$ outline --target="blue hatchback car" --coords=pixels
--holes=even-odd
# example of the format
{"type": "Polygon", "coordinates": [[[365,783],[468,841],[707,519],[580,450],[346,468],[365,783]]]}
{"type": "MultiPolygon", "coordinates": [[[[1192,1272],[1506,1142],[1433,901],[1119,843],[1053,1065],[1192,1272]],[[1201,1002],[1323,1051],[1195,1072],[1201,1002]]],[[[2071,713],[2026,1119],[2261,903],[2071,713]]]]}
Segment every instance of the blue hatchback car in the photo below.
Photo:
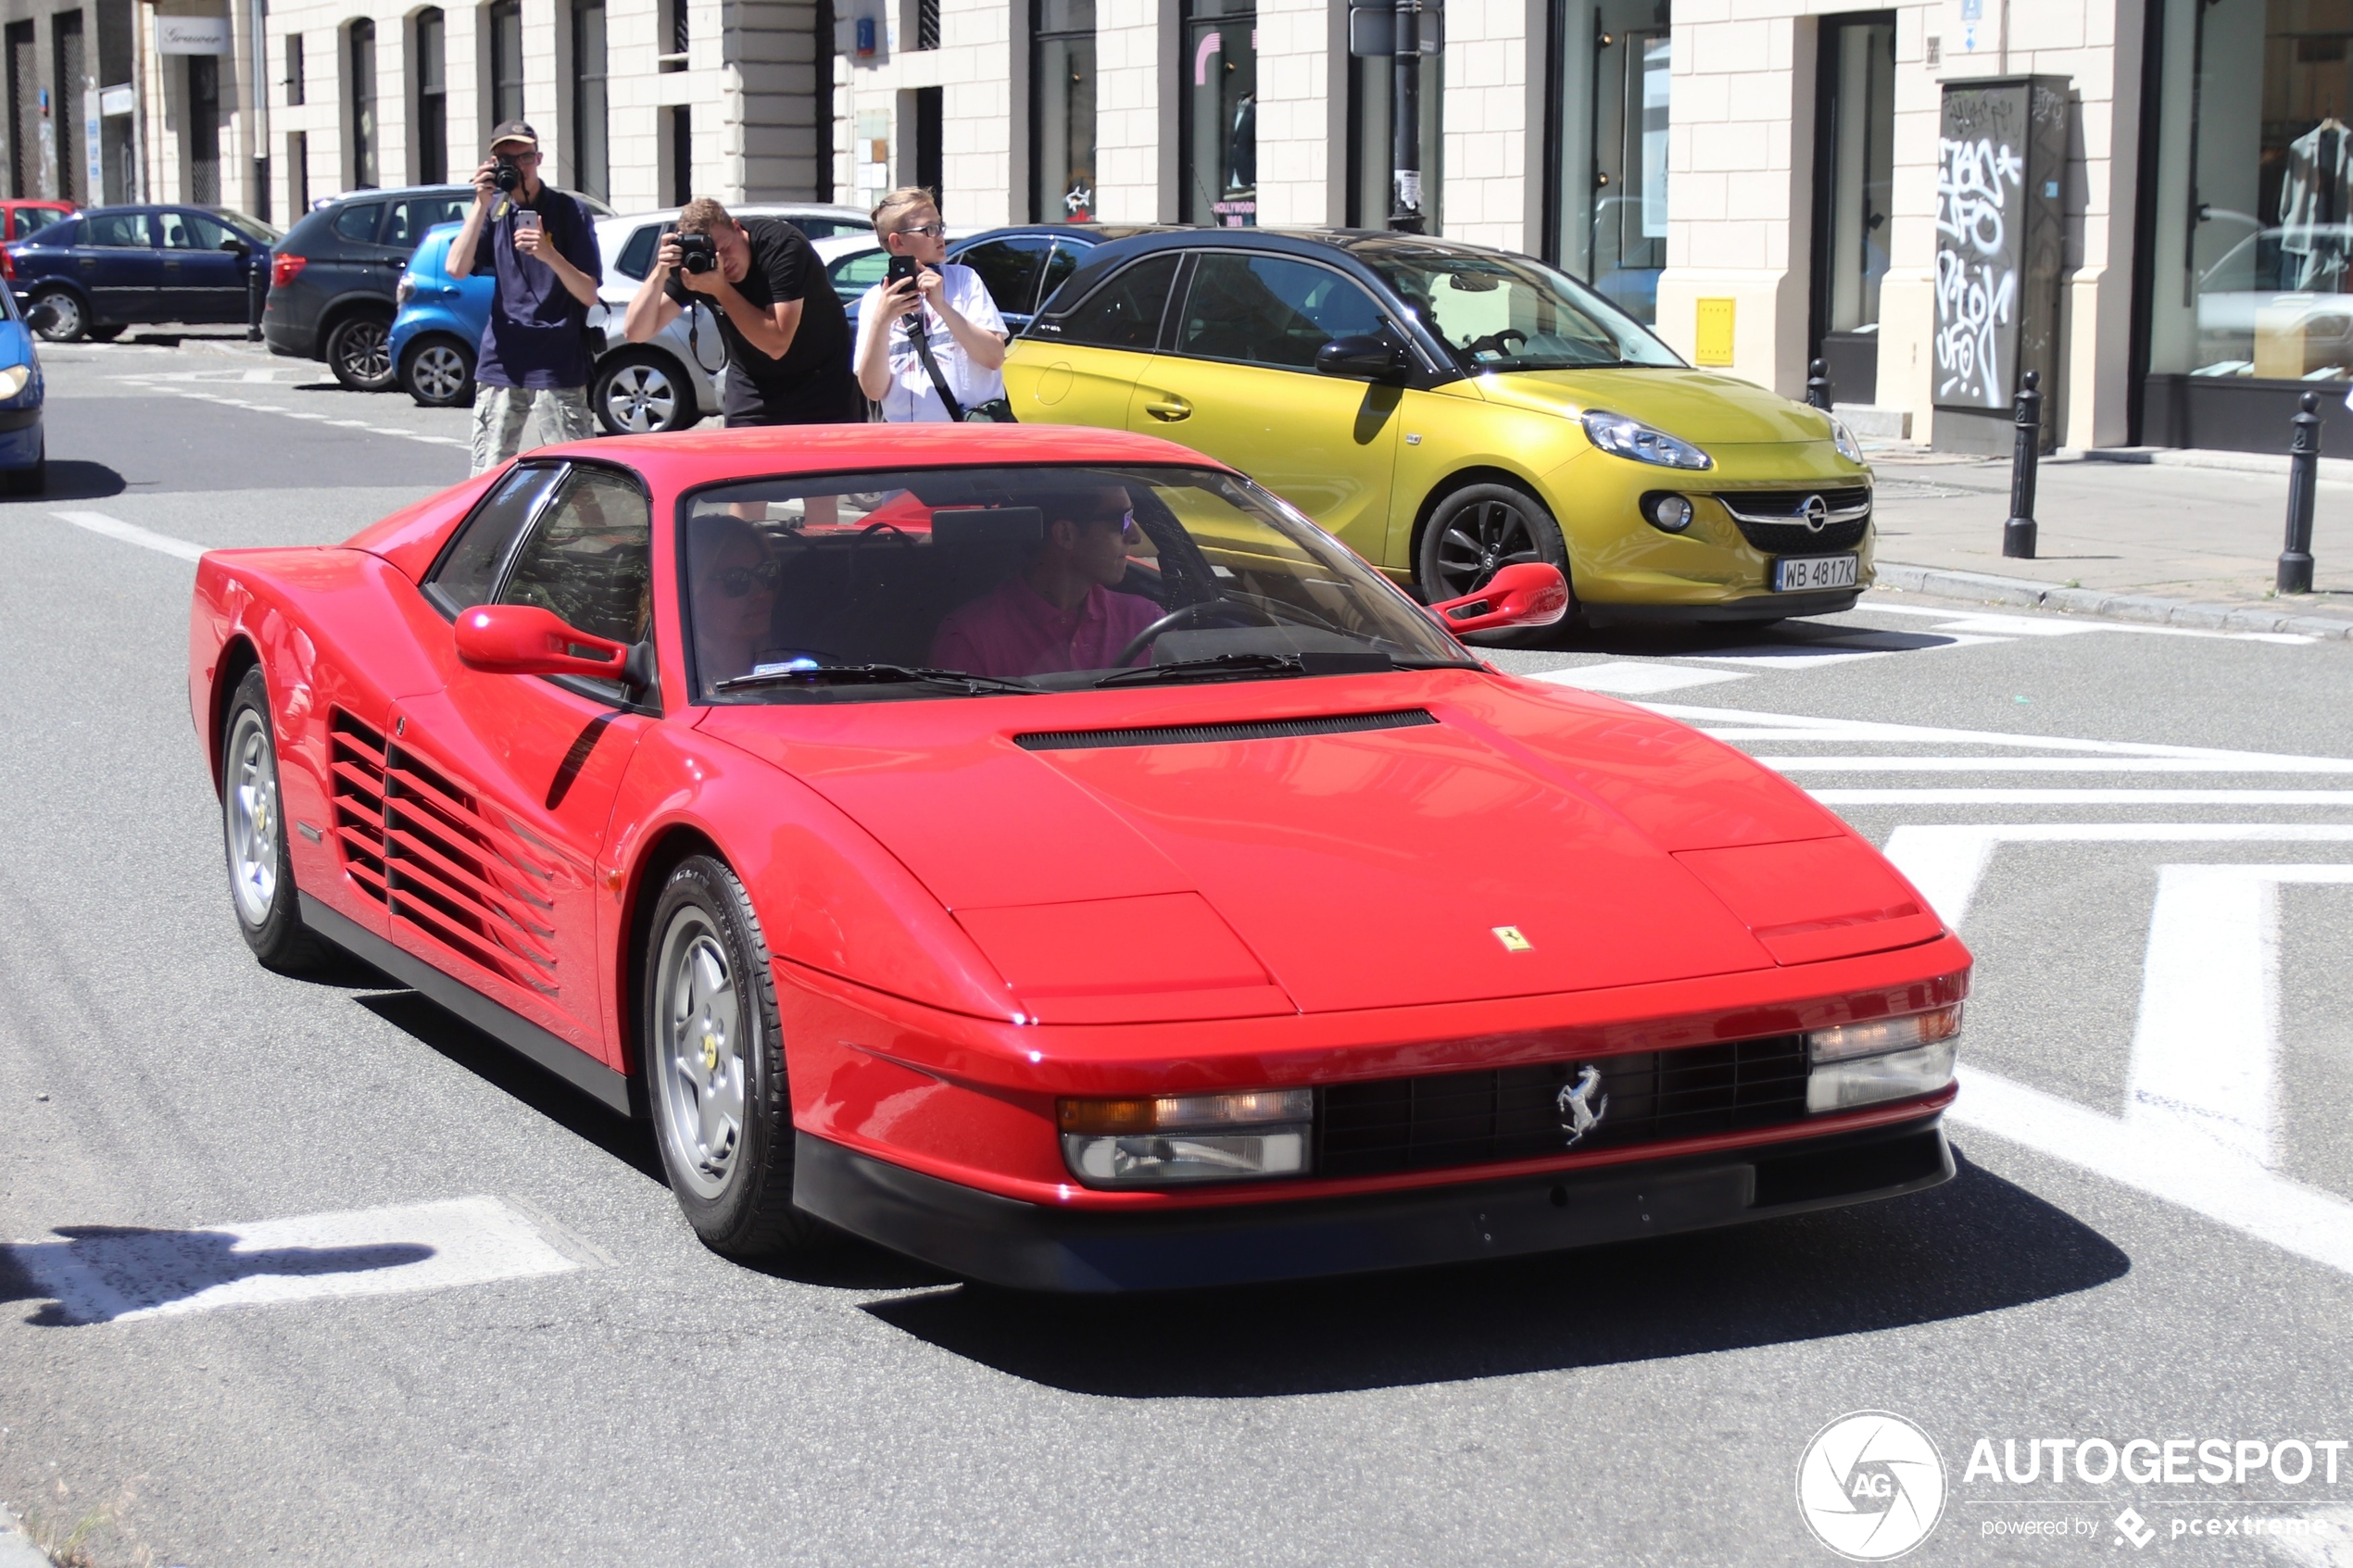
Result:
{"type": "Polygon", "coordinates": [[[39,495],[46,485],[45,445],[43,413],[45,390],[33,336],[14,300],[5,289],[0,289],[0,487],[13,495],[39,495]]]}
{"type": "Polygon", "coordinates": [[[430,227],[412,254],[396,288],[396,314],[389,335],[388,353],[398,384],[419,403],[432,407],[467,407],[473,398],[473,365],[491,306],[495,278],[484,271],[454,280],[447,270],[447,249],[463,224],[453,222],[430,227]]]}

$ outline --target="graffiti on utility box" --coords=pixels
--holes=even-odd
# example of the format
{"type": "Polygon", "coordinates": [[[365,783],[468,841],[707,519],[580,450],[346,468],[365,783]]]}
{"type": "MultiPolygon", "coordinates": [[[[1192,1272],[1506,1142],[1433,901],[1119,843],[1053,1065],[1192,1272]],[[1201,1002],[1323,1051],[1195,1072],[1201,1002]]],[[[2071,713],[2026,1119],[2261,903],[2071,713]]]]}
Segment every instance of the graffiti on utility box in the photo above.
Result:
{"type": "Polygon", "coordinates": [[[2061,256],[2068,103],[2066,82],[2044,76],[1945,84],[1937,183],[1932,402],[1940,408],[2007,411],[2025,370],[2040,370],[2047,389],[2052,383],[2061,256]]]}

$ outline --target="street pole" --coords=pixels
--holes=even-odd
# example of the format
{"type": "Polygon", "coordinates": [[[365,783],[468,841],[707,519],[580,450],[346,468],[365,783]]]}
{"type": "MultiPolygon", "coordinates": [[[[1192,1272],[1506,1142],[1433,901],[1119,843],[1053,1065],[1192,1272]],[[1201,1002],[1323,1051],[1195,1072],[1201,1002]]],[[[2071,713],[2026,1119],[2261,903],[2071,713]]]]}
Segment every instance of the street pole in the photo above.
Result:
{"type": "Polygon", "coordinates": [[[2317,414],[2318,397],[2314,392],[2301,394],[2299,412],[2294,416],[2285,547],[2277,563],[2276,587],[2281,594],[2305,594],[2312,592],[2314,563],[2310,549],[2315,506],[2321,421],[2317,414]]]}
{"type": "Polygon", "coordinates": [[[1396,0],[1394,18],[1393,92],[1392,95],[1393,208],[1388,225],[1391,231],[1409,233],[1425,233],[1419,141],[1420,48],[1419,30],[1420,0],[1396,0]]]}
{"type": "Polygon", "coordinates": [[[2033,514],[2039,445],[2039,370],[2027,370],[2016,406],[2011,514],[2005,525],[2002,554],[2007,558],[2031,559],[2035,558],[2038,529],[2033,514]]]}

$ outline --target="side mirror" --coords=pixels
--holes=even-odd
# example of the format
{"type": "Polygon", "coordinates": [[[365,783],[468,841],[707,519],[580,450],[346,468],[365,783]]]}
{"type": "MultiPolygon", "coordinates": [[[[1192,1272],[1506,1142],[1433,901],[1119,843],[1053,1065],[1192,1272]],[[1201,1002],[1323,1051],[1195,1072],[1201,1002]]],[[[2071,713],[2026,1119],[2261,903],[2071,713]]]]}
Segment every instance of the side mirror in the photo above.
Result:
{"type": "Polygon", "coordinates": [[[218,248],[221,251],[235,254],[242,257],[250,254],[251,247],[246,242],[234,238],[222,240],[218,248]]]}
{"type": "Polygon", "coordinates": [[[1567,579],[1556,566],[1541,562],[1523,562],[1502,567],[1478,593],[1431,605],[1428,608],[1455,635],[1512,627],[1537,627],[1554,624],[1565,618],[1570,601],[1567,579]]]}
{"type": "Polygon", "coordinates": [[[640,690],[650,684],[650,642],[634,646],[586,633],[570,626],[547,609],[532,606],[485,605],[465,609],[458,618],[455,633],[458,657],[467,668],[488,673],[582,676],[622,681],[640,690]]]}
{"type": "Polygon", "coordinates": [[[1411,359],[1404,346],[1383,335],[1364,335],[1340,338],[1324,344],[1315,354],[1315,370],[1321,374],[1386,383],[1403,382],[1411,376],[1411,359]]]}

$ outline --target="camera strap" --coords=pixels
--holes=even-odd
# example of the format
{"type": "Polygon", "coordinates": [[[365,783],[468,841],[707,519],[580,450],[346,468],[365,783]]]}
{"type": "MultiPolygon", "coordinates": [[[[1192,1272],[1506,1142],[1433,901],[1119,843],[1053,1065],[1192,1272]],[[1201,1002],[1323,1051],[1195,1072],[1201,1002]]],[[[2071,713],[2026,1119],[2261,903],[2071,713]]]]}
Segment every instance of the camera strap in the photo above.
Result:
{"type": "Polygon", "coordinates": [[[902,318],[910,344],[913,346],[941,401],[950,422],[964,422],[965,411],[950,388],[946,379],[930,348],[927,331],[921,311],[915,311],[902,318]]]}

